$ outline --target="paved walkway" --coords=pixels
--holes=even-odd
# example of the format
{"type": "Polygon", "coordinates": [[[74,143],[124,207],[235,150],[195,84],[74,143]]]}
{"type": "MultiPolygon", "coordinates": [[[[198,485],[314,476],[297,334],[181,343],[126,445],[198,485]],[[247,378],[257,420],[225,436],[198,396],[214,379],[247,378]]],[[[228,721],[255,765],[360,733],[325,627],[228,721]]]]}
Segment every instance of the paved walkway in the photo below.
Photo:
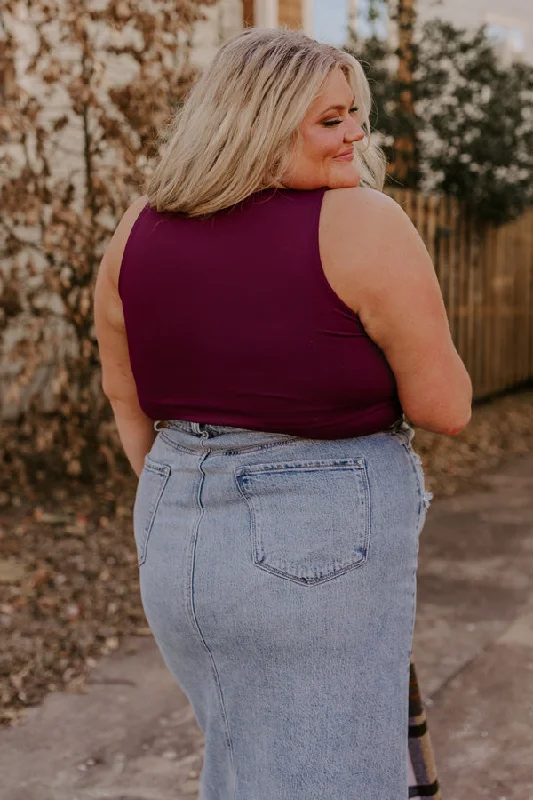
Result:
{"type": "MultiPolygon", "coordinates": [[[[415,638],[415,658],[425,696],[445,800],[533,800],[533,456],[526,456],[484,479],[480,490],[434,501],[421,541],[418,616],[415,638]]],[[[190,800],[197,796],[202,740],[187,701],[167,672],[150,637],[128,640],[116,654],[103,660],[93,672],[86,694],[51,694],[22,726],[0,732],[0,799],[5,800],[190,800]]]]}

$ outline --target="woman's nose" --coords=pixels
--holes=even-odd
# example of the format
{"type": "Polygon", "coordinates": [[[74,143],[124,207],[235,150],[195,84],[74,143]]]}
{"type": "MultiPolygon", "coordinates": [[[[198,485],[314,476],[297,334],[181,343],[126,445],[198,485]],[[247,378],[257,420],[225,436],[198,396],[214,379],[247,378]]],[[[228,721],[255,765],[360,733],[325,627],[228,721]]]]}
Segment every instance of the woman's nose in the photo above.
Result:
{"type": "Polygon", "coordinates": [[[355,122],[347,131],[345,138],[348,142],[360,141],[365,138],[365,133],[362,127],[359,123],[355,122]]]}

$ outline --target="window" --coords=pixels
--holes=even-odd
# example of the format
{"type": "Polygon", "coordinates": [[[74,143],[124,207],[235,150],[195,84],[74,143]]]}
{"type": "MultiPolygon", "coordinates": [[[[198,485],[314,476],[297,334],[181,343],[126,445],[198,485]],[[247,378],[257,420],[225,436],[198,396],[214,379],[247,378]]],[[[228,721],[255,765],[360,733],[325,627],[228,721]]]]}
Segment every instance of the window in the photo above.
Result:
{"type": "Polygon", "coordinates": [[[493,17],[489,17],[486,26],[486,31],[487,35],[492,41],[501,58],[506,61],[513,61],[521,59],[525,55],[526,49],[526,38],[525,33],[518,20],[508,20],[504,18],[493,17]]]}
{"type": "Polygon", "coordinates": [[[314,0],[314,30],[313,35],[318,41],[339,46],[346,44],[348,37],[348,4],[354,0],[314,0]]]}
{"type": "Polygon", "coordinates": [[[314,37],[320,41],[336,45],[344,45],[349,38],[348,31],[350,27],[355,31],[358,37],[366,38],[374,34],[383,39],[388,38],[388,15],[387,4],[381,0],[314,0],[314,37]]]}
{"type": "Polygon", "coordinates": [[[374,35],[381,39],[388,39],[388,33],[389,22],[388,11],[388,4],[377,0],[352,0],[352,5],[355,5],[355,13],[353,13],[355,28],[358,36],[365,38],[374,35]]]}

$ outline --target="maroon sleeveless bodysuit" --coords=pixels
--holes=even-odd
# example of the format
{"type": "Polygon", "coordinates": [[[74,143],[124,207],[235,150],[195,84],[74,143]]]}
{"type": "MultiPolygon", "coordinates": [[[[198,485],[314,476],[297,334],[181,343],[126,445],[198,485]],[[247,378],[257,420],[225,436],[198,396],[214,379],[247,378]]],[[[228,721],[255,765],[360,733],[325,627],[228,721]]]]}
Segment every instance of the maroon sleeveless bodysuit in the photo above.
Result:
{"type": "Polygon", "coordinates": [[[337,296],[324,275],[319,252],[318,227],[323,196],[327,188],[312,190],[270,189],[252,193],[242,202],[215,213],[209,218],[191,218],[181,214],[159,213],[146,206],[136,220],[126,245],[119,280],[131,365],[142,410],[153,420],[180,419],[323,439],[354,437],[386,429],[403,415],[394,377],[381,349],[368,337],[357,315],[337,296]]]}

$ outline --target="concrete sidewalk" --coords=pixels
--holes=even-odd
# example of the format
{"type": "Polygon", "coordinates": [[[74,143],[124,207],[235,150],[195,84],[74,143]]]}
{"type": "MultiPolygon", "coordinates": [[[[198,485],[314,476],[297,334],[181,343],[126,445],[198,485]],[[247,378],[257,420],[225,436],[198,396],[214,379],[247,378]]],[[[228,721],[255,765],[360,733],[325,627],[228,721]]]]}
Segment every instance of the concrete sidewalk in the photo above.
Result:
{"type": "MultiPolygon", "coordinates": [[[[512,462],[498,473],[484,478],[476,491],[435,501],[421,539],[418,614],[414,653],[423,692],[428,703],[428,714],[445,800],[533,800],[533,455],[512,462]]],[[[0,732],[0,799],[5,800],[186,800],[197,797],[202,738],[186,699],[165,668],[151,638],[128,640],[116,654],[103,660],[92,673],[86,694],[51,694],[22,726],[0,732]]]]}

